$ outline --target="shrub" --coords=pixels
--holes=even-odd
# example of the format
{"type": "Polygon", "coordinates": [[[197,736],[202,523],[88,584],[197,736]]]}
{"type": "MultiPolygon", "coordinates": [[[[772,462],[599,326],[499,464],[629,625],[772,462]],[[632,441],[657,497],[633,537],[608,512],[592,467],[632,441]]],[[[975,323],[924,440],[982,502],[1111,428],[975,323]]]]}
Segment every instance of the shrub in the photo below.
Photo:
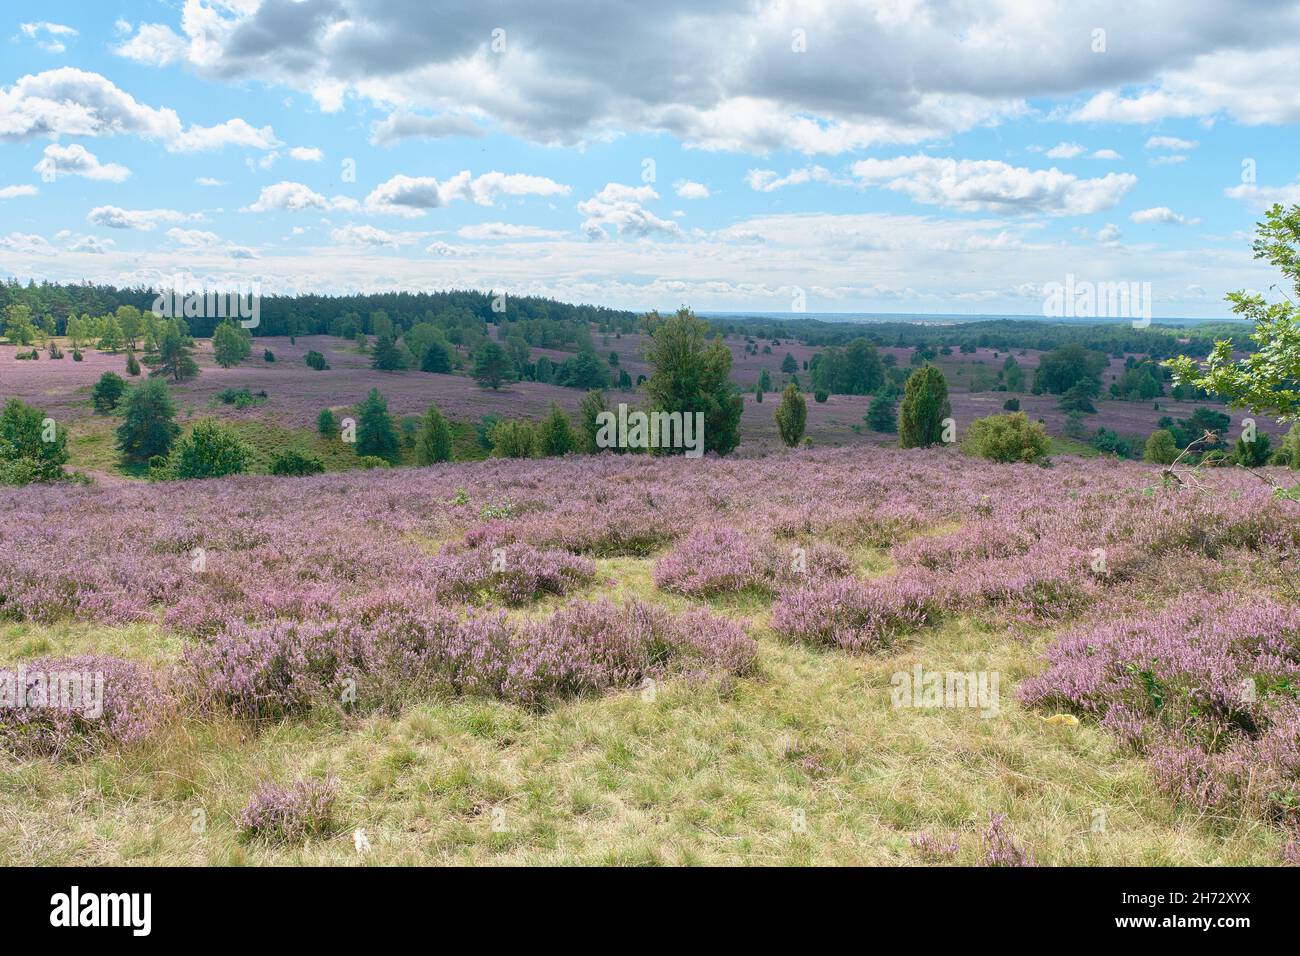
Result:
{"type": "Polygon", "coordinates": [[[126,369],[127,374],[133,376],[139,376],[141,373],[141,366],[134,353],[130,352],[127,356],[126,369]]]}
{"type": "Polygon", "coordinates": [[[551,402],[547,417],[537,426],[536,437],[538,453],[544,457],[561,457],[576,449],[578,442],[568,417],[556,403],[551,402]]]}
{"type": "Polygon", "coordinates": [[[531,423],[521,420],[507,420],[499,422],[490,429],[489,438],[492,445],[492,452],[493,457],[514,458],[525,458],[536,457],[538,446],[536,430],[531,423]]]}
{"type": "Polygon", "coordinates": [[[451,427],[436,406],[431,404],[421,421],[415,447],[417,463],[423,466],[452,460],[453,446],[451,427]]]}
{"type": "Polygon", "coordinates": [[[1288,465],[1293,469],[1300,470],[1300,422],[1293,424],[1282,441],[1282,450],[1286,452],[1288,465]]]}
{"type": "Polygon", "coordinates": [[[784,548],[768,538],[751,535],[729,528],[707,527],[694,530],[670,552],[657,560],[653,570],[653,581],[658,588],[695,597],[703,597],[751,589],[772,592],[780,586],[852,574],[852,566],[847,556],[836,547],[817,542],[806,548],[795,546],[784,548]]]}
{"type": "Polygon", "coordinates": [[[220,323],[214,331],[212,338],[213,353],[215,361],[224,368],[228,368],[241,362],[251,354],[252,337],[248,330],[229,320],[220,323]]]}
{"type": "Polygon", "coordinates": [[[174,477],[180,479],[205,479],[243,473],[252,457],[252,449],[240,439],[236,432],[214,419],[202,419],[195,424],[188,435],[181,438],[171,456],[171,469],[174,477]]]}
{"type": "Polygon", "coordinates": [[[269,469],[271,474],[279,476],[303,476],[323,473],[325,469],[324,463],[316,456],[304,454],[294,450],[281,450],[276,453],[272,459],[269,469]]]}
{"type": "Polygon", "coordinates": [[[1004,815],[990,813],[988,829],[981,835],[982,853],[979,865],[987,867],[1031,867],[1035,865],[1032,856],[1022,849],[1006,829],[1004,815]]]}
{"type": "Polygon", "coordinates": [[[1173,434],[1168,429],[1158,429],[1151,434],[1146,443],[1143,456],[1145,461],[1163,465],[1171,465],[1180,453],[1173,434]]]}
{"type": "Polygon", "coordinates": [[[319,414],[317,418],[317,427],[318,433],[324,437],[329,438],[337,437],[339,433],[339,425],[336,417],[331,409],[325,407],[319,414]]]}
{"type": "Polygon", "coordinates": [[[399,449],[399,439],[388,409],[387,401],[377,389],[372,389],[367,397],[358,407],[356,452],[358,456],[381,458],[390,463],[396,460],[399,449]]]}
{"type": "Polygon", "coordinates": [[[392,464],[384,458],[372,455],[359,455],[356,460],[359,467],[365,470],[369,470],[379,468],[391,468],[392,464]]]}
{"type": "Polygon", "coordinates": [[[1003,410],[1009,412],[1020,412],[1021,407],[1019,398],[1010,398],[1005,401],[1003,405],[1003,410]]]}
{"type": "Polygon", "coordinates": [[[0,484],[24,485],[29,483],[54,481],[63,477],[63,466],[69,457],[66,448],[67,431],[46,418],[43,412],[15,398],[7,401],[0,415],[0,484]]]}
{"type": "Polygon", "coordinates": [[[1234,451],[1235,460],[1240,464],[1247,467],[1257,467],[1267,464],[1271,451],[1271,440],[1269,435],[1263,432],[1256,432],[1253,441],[1247,441],[1239,437],[1235,444],[1234,451]]]}
{"type": "Polygon", "coordinates": [[[314,370],[326,370],[330,368],[329,364],[322,353],[314,350],[309,350],[304,357],[305,364],[314,370]]]}
{"type": "Polygon", "coordinates": [[[852,651],[876,650],[888,646],[901,636],[925,626],[934,616],[934,588],[917,580],[894,577],[866,582],[849,578],[820,583],[781,595],[772,610],[772,629],[781,636],[815,645],[837,647],[852,651]]]}
{"type": "Polygon", "coordinates": [[[429,343],[421,358],[420,367],[422,371],[433,373],[451,373],[451,360],[449,351],[441,342],[434,340],[429,343]]]}
{"type": "Polygon", "coordinates": [[[783,391],[781,400],[774,415],[782,441],[788,447],[794,447],[799,444],[805,430],[807,415],[806,401],[792,382],[783,391]]]}
{"type": "Polygon", "coordinates": [[[300,779],[288,788],[269,783],[263,784],[253,795],[239,817],[239,827],[242,837],[247,840],[258,839],[271,843],[300,843],[312,836],[327,835],[337,829],[333,814],[337,798],[338,784],[334,777],[321,780],[300,779]]]}
{"type": "MultiPolygon", "coordinates": [[[[79,362],[83,361],[83,355],[81,351],[77,349],[73,349],[72,354],[73,361],[79,362]]],[[[138,373],[131,373],[133,374],[139,374],[138,373]]]]}
{"type": "Polygon", "coordinates": [[[429,579],[438,598],[448,602],[472,602],[481,596],[495,595],[508,605],[522,605],[548,594],[564,595],[591,582],[595,576],[595,566],[589,561],[559,549],[538,550],[529,545],[517,543],[498,548],[483,546],[445,551],[436,558],[429,579]]]}
{"type": "Polygon", "coordinates": [[[973,421],[966,434],[966,445],[972,454],[998,463],[1029,463],[1041,461],[1045,457],[1050,444],[1050,439],[1044,427],[1036,422],[1031,422],[1022,411],[1008,414],[990,416],[973,421]]]}
{"type": "Polygon", "coordinates": [[[898,423],[894,400],[888,394],[880,393],[873,398],[864,420],[872,430],[887,434],[892,434],[898,432],[898,423]]]}
{"type": "Polygon", "coordinates": [[[102,655],[32,659],[15,668],[0,671],[0,743],[21,758],[50,756],[60,759],[80,759],[114,746],[126,746],[141,740],[171,709],[170,697],[149,669],[140,663],[102,655]],[[57,700],[50,696],[57,686],[57,700]]]}
{"type": "Polygon", "coordinates": [[[269,349],[265,349],[263,355],[264,362],[270,363],[274,363],[276,360],[273,352],[269,349]]]}
{"type": "Polygon", "coordinates": [[[946,381],[941,371],[933,366],[928,365],[916,370],[907,380],[900,414],[899,443],[902,448],[928,447],[942,441],[943,421],[951,416],[951,407],[948,397],[946,381]]]}
{"type": "Polygon", "coordinates": [[[106,414],[115,409],[127,387],[124,379],[112,372],[105,372],[92,389],[92,401],[96,410],[102,413],[106,414]]]}
{"type": "Polygon", "coordinates": [[[814,399],[819,404],[827,402],[829,395],[825,389],[818,388],[814,393],[814,399]]]}

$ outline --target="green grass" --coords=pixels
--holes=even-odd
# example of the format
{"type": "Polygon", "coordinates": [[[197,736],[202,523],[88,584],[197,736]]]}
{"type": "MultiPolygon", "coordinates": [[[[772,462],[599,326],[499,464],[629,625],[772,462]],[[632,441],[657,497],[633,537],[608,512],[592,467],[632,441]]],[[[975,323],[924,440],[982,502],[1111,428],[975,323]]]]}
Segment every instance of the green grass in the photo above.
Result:
{"type": "MultiPolygon", "coordinates": [[[[924,862],[907,840],[921,831],[956,835],[959,863],[976,863],[989,811],[1005,813],[1012,833],[1045,865],[1275,864],[1279,858],[1278,832],[1248,819],[1209,816],[1179,808],[1155,789],[1146,766],[1093,725],[1056,726],[1014,703],[1014,685],[1036,670],[1049,632],[1022,639],[971,620],[950,620],[876,655],[853,655],[783,642],[767,628],[768,600],[757,595],[740,595],[706,602],[712,610],[745,622],[760,641],[756,672],[720,682],[667,681],[653,689],[566,702],[540,713],[493,700],[432,698],[393,714],[349,720],[326,716],[255,728],[224,719],[182,720],[139,747],[71,765],[0,760],[0,863],[332,864],[912,864],[924,862]],[[340,780],[339,831],[299,847],[242,843],[233,822],[258,783],[324,773],[340,780]],[[1001,676],[1000,714],[987,720],[972,710],[894,708],[889,677],[918,663],[928,670],[997,671],[1001,676]],[[351,835],[363,827],[373,851],[358,858],[351,835]],[[1105,812],[1106,832],[1091,832],[1097,810],[1105,812]]],[[[0,631],[0,653],[5,661],[98,649],[158,662],[176,658],[180,642],[153,627],[110,628],[70,625],[9,625],[0,631]]],[[[694,602],[654,589],[651,558],[598,560],[597,583],[583,596],[649,600],[680,611],[694,602]]],[[[884,553],[866,549],[855,557],[863,574],[879,573],[889,566],[884,553]]],[[[545,614],[553,602],[518,613],[545,614]]]]}

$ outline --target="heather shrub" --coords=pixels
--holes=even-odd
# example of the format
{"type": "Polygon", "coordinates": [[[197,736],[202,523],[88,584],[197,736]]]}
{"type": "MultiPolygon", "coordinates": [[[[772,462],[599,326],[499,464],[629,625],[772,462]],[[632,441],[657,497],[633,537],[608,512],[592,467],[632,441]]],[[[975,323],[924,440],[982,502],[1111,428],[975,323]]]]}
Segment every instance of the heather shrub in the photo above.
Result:
{"type": "Polygon", "coordinates": [[[989,826],[981,836],[982,852],[979,865],[987,867],[1035,867],[1033,857],[1021,848],[1006,828],[1004,815],[990,813],[989,826]]]}
{"type": "Polygon", "coordinates": [[[772,628],[782,637],[820,646],[837,647],[852,651],[868,651],[887,647],[899,638],[932,622],[936,613],[936,596],[929,582],[915,579],[885,578],[869,581],[838,579],[783,593],[772,607],[772,628]]]}
{"type": "Polygon", "coordinates": [[[84,656],[33,659],[13,668],[0,669],[0,742],[18,757],[82,758],[114,746],[126,746],[140,741],[172,708],[163,683],[143,664],[103,655],[84,656]]]}
{"type": "Polygon", "coordinates": [[[538,550],[526,544],[514,543],[497,548],[480,547],[444,551],[436,559],[430,581],[439,599],[452,602],[473,601],[495,596],[509,605],[520,605],[549,594],[564,595],[591,582],[595,576],[595,566],[589,561],[559,549],[538,550]]]}
{"type": "Polygon", "coordinates": [[[277,452],[270,463],[269,470],[271,474],[279,476],[303,476],[323,473],[325,469],[324,463],[316,456],[301,453],[294,450],[282,450],[277,452]]]}
{"type": "Polygon", "coordinates": [[[794,546],[783,548],[769,538],[742,533],[729,528],[710,527],[694,530],[670,552],[657,560],[653,572],[655,586],[697,598],[750,589],[771,592],[782,586],[852,574],[852,565],[845,553],[832,546],[817,541],[808,547],[794,546]]]}
{"type": "Polygon", "coordinates": [[[333,777],[322,779],[298,779],[289,788],[266,782],[255,791],[239,817],[238,824],[241,835],[246,841],[256,839],[271,843],[300,843],[312,836],[327,836],[337,828],[334,813],[338,790],[337,782],[333,777]]]}

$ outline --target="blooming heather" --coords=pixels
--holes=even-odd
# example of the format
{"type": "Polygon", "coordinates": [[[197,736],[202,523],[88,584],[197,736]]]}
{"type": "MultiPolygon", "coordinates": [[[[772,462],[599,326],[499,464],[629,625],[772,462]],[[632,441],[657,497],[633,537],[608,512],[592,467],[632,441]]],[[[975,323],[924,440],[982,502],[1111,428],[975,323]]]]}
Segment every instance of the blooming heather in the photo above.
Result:
{"type": "Polygon", "coordinates": [[[772,608],[772,627],[780,636],[816,645],[834,646],[853,651],[876,650],[888,646],[901,636],[925,626],[933,617],[936,596],[932,582],[890,577],[865,582],[854,579],[834,580],[783,593],[772,608]]]}
{"type": "Polygon", "coordinates": [[[339,783],[332,777],[321,780],[301,778],[288,787],[266,782],[255,791],[237,820],[240,832],[245,839],[256,839],[271,843],[300,843],[311,836],[327,835],[337,828],[334,813],[339,783]]]}

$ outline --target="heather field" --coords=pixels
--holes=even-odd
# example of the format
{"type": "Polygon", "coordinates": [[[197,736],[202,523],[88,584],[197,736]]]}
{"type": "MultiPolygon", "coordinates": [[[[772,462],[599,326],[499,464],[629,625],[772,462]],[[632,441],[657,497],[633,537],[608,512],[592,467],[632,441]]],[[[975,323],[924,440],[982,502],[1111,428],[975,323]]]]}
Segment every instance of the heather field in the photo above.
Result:
{"type": "MultiPolygon", "coordinates": [[[[790,449],[748,459],[599,456],[473,462],[295,478],[253,475],[174,485],[129,482],[0,488],[0,662],[5,668],[90,670],[104,674],[104,713],[94,720],[69,710],[23,710],[4,723],[0,763],[0,862],[8,864],[579,863],[1272,865],[1296,860],[1300,801],[1300,606],[1294,574],[1300,511],[1245,470],[1209,470],[1198,487],[1166,483],[1158,466],[1057,456],[1052,467],[990,464],[948,449],[904,450],[863,445],[790,449]]],[[[319,375],[287,361],[257,376],[319,375]]],[[[228,385],[206,368],[192,396],[228,385]]],[[[302,406],[330,399],[324,384],[302,406]]]]}

